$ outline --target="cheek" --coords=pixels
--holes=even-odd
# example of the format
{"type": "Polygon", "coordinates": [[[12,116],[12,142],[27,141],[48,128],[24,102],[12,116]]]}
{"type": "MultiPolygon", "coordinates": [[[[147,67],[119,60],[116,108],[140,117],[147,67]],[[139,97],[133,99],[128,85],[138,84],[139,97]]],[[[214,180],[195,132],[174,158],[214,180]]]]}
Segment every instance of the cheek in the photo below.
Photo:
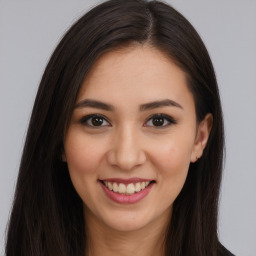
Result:
{"type": "Polygon", "coordinates": [[[158,170],[163,174],[161,175],[179,175],[183,173],[188,171],[188,169],[190,162],[190,158],[191,154],[192,146],[190,146],[190,143],[184,143],[184,141],[180,140],[170,140],[169,144],[165,141],[152,149],[151,156],[155,165],[158,166],[158,170]]]}
{"type": "Polygon", "coordinates": [[[190,163],[190,152],[189,148],[185,148],[180,145],[178,146],[175,142],[167,144],[166,143],[160,147],[154,148],[154,152],[152,152],[152,157],[155,169],[157,173],[157,177],[160,186],[158,188],[161,195],[162,200],[162,204],[168,205],[172,205],[175,200],[179,194],[183,187],[187,176],[190,163]]]}
{"type": "Polygon", "coordinates": [[[82,137],[80,133],[73,133],[72,131],[68,133],[65,142],[65,153],[68,167],[70,176],[72,182],[74,187],[81,198],[85,203],[90,202],[93,197],[92,191],[94,191],[97,183],[98,173],[100,163],[103,155],[102,148],[97,143],[93,143],[92,139],[83,135],[82,137]]]}
{"type": "Polygon", "coordinates": [[[65,151],[66,157],[70,172],[76,172],[81,174],[81,176],[84,172],[84,174],[89,173],[87,174],[94,173],[97,169],[97,167],[99,164],[103,155],[102,148],[97,145],[97,143],[91,143],[91,142],[90,138],[82,138],[78,136],[68,136],[66,140],[65,147],[65,151]]]}

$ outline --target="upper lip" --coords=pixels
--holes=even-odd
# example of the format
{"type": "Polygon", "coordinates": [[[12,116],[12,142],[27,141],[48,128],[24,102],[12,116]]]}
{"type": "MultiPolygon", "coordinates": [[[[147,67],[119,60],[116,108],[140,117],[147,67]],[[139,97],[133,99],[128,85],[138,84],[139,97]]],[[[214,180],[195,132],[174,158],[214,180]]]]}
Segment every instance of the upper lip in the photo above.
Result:
{"type": "Polygon", "coordinates": [[[150,182],[155,180],[151,179],[148,179],[135,177],[133,178],[127,178],[129,179],[121,178],[110,178],[102,179],[99,181],[109,182],[113,182],[127,184],[141,182],[145,182],[149,181],[150,182]]]}

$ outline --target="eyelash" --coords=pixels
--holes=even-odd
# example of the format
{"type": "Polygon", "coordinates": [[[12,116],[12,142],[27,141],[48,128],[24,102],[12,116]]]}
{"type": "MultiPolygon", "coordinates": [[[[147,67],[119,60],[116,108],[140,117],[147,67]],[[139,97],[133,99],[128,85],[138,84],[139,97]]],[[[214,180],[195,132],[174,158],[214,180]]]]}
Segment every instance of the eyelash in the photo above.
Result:
{"type": "Polygon", "coordinates": [[[80,121],[81,124],[86,126],[94,128],[98,128],[108,126],[110,126],[110,122],[109,122],[105,116],[98,114],[92,114],[90,115],[84,116],[80,121]],[[109,125],[97,126],[90,124],[87,123],[90,121],[90,118],[92,123],[92,118],[98,118],[103,120],[103,122],[107,122],[109,125]]]}
{"type": "MultiPolygon", "coordinates": [[[[159,129],[167,127],[174,124],[177,124],[177,122],[174,118],[170,116],[165,114],[160,113],[158,114],[154,114],[149,117],[146,122],[147,124],[150,120],[152,122],[153,119],[163,119],[165,124],[166,125],[161,126],[157,126],[151,125],[148,127],[154,127],[159,129]],[[167,125],[166,123],[167,121],[167,125]]],[[[143,126],[148,126],[144,124],[143,126]]]]}
{"type": "MultiPolygon", "coordinates": [[[[168,115],[160,113],[158,114],[154,114],[149,117],[143,125],[145,127],[154,127],[159,129],[167,127],[173,124],[177,124],[177,121],[173,118],[168,115]],[[152,124],[153,119],[160,119],[164,120],[164,125],[158,125],[160,126],[154,125],[146,125],[150,120],[152,124]],[[166,123],[167,121],[167,125],[166,123]]],[[[98,128],[102,127],[111,126],[111,125],[107,118],[104,116],[100,114],[93,114],[85,116],[84,116],[80,121],[81,124],[92,128],[98,128]],[[92,123],[92,119],[95,118],[99,118],[104,123],[105,122],[109,123],[106,125],[98,125],[100,126],[94,125],[92,123]],[[91,124],[87,123],[90,121],[91,124]]]]}

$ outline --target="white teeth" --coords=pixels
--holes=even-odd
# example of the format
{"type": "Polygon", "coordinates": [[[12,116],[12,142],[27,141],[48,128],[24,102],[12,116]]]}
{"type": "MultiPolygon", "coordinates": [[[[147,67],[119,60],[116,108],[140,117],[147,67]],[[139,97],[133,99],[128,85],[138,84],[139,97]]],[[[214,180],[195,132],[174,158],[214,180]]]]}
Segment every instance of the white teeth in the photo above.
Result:
{"type": "Polygon", "coordinates": [[[116,182],[113,183],[108,181],[104,181],[105,186],[109,189],[114,191],[115,192],[122,194],[132,195],[133,194],[142,190],[146,188],[150,183],[149,181],[145,182],[138,182],[134,184],[132,183],[130,183],[126,185],[122,183],[117,184],[116,182]]]}
{"type": "Polygon", "coordinates": [[[141,185],[138,181],[138,183],[136,183],[135,187],[135,191],[138,192],[141,190],[141,185]]]}
{"type": "Polygon", "coordinates": [[[135,190],[134,184],[132,183],[130,184],[128,184],[126,188],[127,190],[127,194],[134,194],[135,190]]]}
{"type": "Polygon", "coordinates": [[[108,182],[108,183],[107,187],[111,190],[113,190],[113,186],[111,182],[108,182]]]}
{"type": "Polygon", "coordinates": [[[119,186],[118,192],[122,194],[126,193],[126,186],[122,183],[120,183],[119,186]]]}
{"type": "Polygon", "coordinates": [[[118,192],[118,187],[117,183],[113,183],[113,190],[114,192],[118,192]]]}

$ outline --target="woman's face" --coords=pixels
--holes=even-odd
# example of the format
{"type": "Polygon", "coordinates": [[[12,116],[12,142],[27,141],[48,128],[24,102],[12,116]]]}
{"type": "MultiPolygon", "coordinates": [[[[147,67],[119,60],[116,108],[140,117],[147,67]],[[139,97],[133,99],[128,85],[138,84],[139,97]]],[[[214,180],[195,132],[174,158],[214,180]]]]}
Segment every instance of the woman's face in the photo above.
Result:
{"type": "Polygon", "coordinates": [[[165,225],[170,218],[173,203],[180,192],[186,179],[190,163],[195,161],[202,153],[210,131],[211,120],[209,116],[197,126],[196,120],[195,107],[193,96],[187,86],[184,72],[160,51],[148,46],[138,46],[117,50],[103,55],[95,64],[86,78],[81,88],[68,130],[65,136],[63,160],[67,162],[72,182],[77,192],[83,201],[87,220],[121,231],[137,230],[154,223],[158,225],[165,225]]]}

